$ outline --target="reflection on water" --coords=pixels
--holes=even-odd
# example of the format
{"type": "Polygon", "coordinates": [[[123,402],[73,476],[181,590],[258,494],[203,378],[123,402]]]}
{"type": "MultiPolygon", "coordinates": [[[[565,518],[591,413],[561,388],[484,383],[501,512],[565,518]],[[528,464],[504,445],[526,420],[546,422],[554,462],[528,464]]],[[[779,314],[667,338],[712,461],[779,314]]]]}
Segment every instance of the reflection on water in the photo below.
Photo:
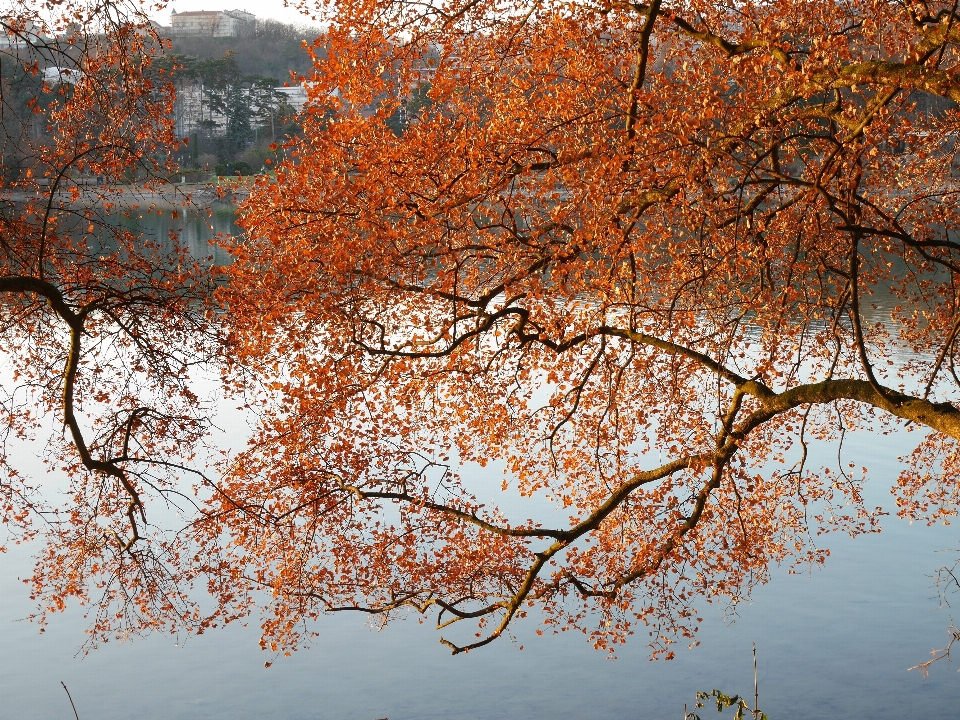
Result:
{"type": "MultiPolygon", "coordinates": [[[[613,662],[593,650],[581,635],[535,636],[535,618],[517,623],[515,642],[503,639],[470,654],[451,657],[429,625],[420,626],[414,617],[377,632],[365,626],[363,617],[349,614],[324,617],[315,628],[320,634],[314,648],[280,659],[259,650],[257,620],[185,640],[160,635],[106,646],[86,658],[76,657],[85,625],[80,608],[72,607],[41,635],[31,623],[17,621],[33,609],[20,579],[30,574],[29,548],[15,547],[0,559],[0,720],[73,717],[60,681],[68,685],[82,720],[266,719],[333,718],[345,720],[510,719],[677,718],[699,689],[749,694],[752,687],[751,641],[758,646],[761,708],[774,720],[960,718],[960,672],[942,662],[927,679],[905,670],[945,644],[951,609],[939,609],[930,574],[955,556],[936,551],[960,547],[960,535],[953,526],[930,528],[887,518],[881,534],[857,538],[831,537],[820,540],[834,552],[823,569],[791,576],[784,567],[732,618],[722,607],[700,606],[704,621],[698,648],[679,650],[675,661],[650,663],[642,628],[613,662]]],[[[855,433],[845,439],[843,458],[870,458],[873,471],[865,500],[890,508],[899,461],[920,435],[855,433]]],[[[209,218],[201,215],[173,220],[168,214],[130,219],[159,239],[175,229],[197,258],[211,254],[211,232],[236,232],[230,208],[209,218]]],[[[477,487],[497,488],[502,477],[495,471],[466,468],[477,487]]],[[[811,463],[834,464],[838,448],[821,444],[811,463]]],[[[214,261],[227,262],[220,249],[214,261]]]]}
{"type": "Polygon", "coordinates": [[[159,242],[174,236],[187,248],[193,257],[204,260],[211,257],[214,264],[220,265],[229,263],[231,257],[224,249],[210,243],[210,239],[222,235],[232,235],[241,232],[234,221],[236,208],[230,204],[213,205],[209,212],[198,210],[176,210],[176,218],[173,211],[167,210],[151,212],[132,210],[123,215],[117,215],[113,218],[117,224],[145,237],[159,242]]]}
{"type": "MultiPolygon", "coordinates": [[[[286,660],[259,651],[256,617],[249,627],[230,627],[187,640],[158,636],[105,646],[83,660],[73,655],[82,642],[83,618],[74,607],[42,635],[32,624],[14,621],[31,611],[26,589],[15,580],[29,573],[27,553],[20,547],[0,559],[0,719],[72,717],[60,680],[69,686],[82,718],[112,719],[312,718],[417,720],[519,718],[676,718],[698,689],[746,693],[752,689],[751,640],[758,645],[761,706],[773,720],[956,718],[960,707],[960,678],[956,664],[935,666],[927,679],[905,670],[944,644],[951,611],[938,609],[930,574],[951,556],[935,551],[960,546],[954,527],[929,528],[888,518],[881,534],[857,538],[833,537],[821,541],[834,551],[824,569],[798,576],[781,569],[734,618],[724,618],[722,607],[700,607],[705,618],[698,648],[679,650],[675,661],[649,663],[642,631],[611,661],[594,651],[581,635],[535,636],[533,621],[519,622],[515,643],[505,638],[470,654],[451,657],[433,629],[411,618],[375,632],[358,615],[325,616],[316,627],[320,634],[315,646],[286,660]]],[[[867,501],[891,507],[888,490],[908,440],[861,433],[846,437],[844,457],[870,456],[877,466],[867,501]]],[[[836,449],[821,447],[819,462],[832,462],[836,449]]],[[[485,480],[498,486],[499,476],[485,480]]],[[[476,482],[486,482],[477,469],[476,482]]]]}

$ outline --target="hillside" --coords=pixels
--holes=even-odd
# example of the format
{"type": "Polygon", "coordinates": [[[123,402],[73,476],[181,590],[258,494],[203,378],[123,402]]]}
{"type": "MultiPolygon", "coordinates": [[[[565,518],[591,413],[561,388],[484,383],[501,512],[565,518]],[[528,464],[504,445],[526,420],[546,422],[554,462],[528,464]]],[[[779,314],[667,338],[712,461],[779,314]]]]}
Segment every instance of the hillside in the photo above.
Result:
{"type": "Polygon", "coordinates": [[[291,71],[301,75],[307,74],[311,67],[310,58],[303,46],[303,41],[310,43],[324,31],[317,27],[289,25],[270,20],[257,22],[255,34],[249,37],[181,37],[171,38],[173,54],[191,56],[200,60],[222,58],[229,52],[233,53],[240,73],[244,75],[257,75],[276,78],[282,83],[289,80],[291,71]]]}

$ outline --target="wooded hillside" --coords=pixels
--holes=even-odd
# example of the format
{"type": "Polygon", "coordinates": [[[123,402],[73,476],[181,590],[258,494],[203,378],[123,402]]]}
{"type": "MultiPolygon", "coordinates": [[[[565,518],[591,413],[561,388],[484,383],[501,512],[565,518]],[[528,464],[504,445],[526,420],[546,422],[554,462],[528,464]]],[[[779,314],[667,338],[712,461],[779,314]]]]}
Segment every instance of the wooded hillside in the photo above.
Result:
{"type": "Polygon", "coordinates": [[[312,65],[310,57],[303,47],[303,42],[312,43],[314,39],[322,34],[322,29],[304,25],[290,25],[271,20],[257,21],[255,35],[248,37],[181,37],[171,38],[173,54],[195,57],[199,60],[224,57],[228,52],[233,53],[240,73],[247,75],[258,75],[277,78],[281,83],[290,79],[291,70],[301,76],[308,74],[312,65]]]}

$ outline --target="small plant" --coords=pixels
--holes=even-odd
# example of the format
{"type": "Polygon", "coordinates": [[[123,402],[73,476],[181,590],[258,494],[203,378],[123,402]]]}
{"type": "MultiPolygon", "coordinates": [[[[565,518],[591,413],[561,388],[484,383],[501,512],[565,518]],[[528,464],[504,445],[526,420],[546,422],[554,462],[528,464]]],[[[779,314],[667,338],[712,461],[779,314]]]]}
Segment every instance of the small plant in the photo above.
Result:
{"type": "Polygon", "coordinates": [[[694,712],[684,713],[684,720],[701,720],[695,711],[704,707],[707,700],[715,701],[718,712],[722,712],[724,708],[735,708],[734,720],[743,720],[748,717],[752,720],[769,720],[765,714],[756,708],[751,709],[746,701],[737,695],[730,696],[714,688],[709,692],[697,692],[697,702],[694,712]]]}
{"type": "MultiPolygon", "coordinates": [[[[940,568],[935,576],[935,583],[940,599],[940,607],[951,607],[949,596],[954,593],[960,593],[960,558],[951,567],[945,566],[940,568]]],[[[931,653],[932,659],[909,668],[908,672],[917,669],[924,678],[928,675],[930,666],[941,660],[946,659],[948,663],[952,660],[951,651],[954,644],[960,642],[960,630],[951,618],[951,624],[947,631],[949,638],[948,644],[944,648],[934,649],[931,653]]]]}
{"type": "Polygon", "coordinates": [[[694,712],[688,713],[684,705],[684,720],[701,720],[695,711],[703,708],[707,700],[715,701],[718,712],[722,712],[724,708],[735,708],[734,720],[744,720],[749,712],[751,720],[769,720],[765,714],[758,709],[759,701],[758,671],[756,646],[754,642],[752,646],[754,677],[754,706],[752,710],[745,700],[736,695],[730,696],[716,689],[706,692],[697,692],[697,701],[694,712]]]}

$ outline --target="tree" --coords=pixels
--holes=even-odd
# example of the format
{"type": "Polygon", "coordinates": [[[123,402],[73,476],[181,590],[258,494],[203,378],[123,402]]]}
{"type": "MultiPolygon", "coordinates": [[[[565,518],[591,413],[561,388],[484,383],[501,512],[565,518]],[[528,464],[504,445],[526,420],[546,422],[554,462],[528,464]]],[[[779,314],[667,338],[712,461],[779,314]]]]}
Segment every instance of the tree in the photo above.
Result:
{"type": "Polygon", "coordinates": [[[270,120],[286,97],[275,88],[281,83],[278,79],[255,74],[241,75],[235,53],[229,51],[222,57],[199,60],[193,56],[165,55],[160,62],[173,74],[181,88],[188,82],[194,85],[191,91],[199,90],[199,100],[192,109],[202,118],[197,124],[213,133],[218,123],[213,119],[214,113],[223,119],[223,131],[217,142],[219,154],[229,160],[241,154],[255,137],[255,128],[251,121],[264,124],[270,120]],[[208,120],[203,119],[205,112],[208,120]]]}
{"type": "Polygon", "coordinates": [[[600,647],[613,648],[644,622],[655,654],[697,631],[697,599],[743,599],[778,561],[822,562],[825,554],[809,540],[819,530],[871,531],[880,515],[861,500],[862,475],[806,463],[807,443],[875,423],[887,433],[912,425],[927,428],[894,489],[900,515],[947,522],[960,501],[960,412],[957,408],[957,187],[952,174],[957,129],[958,12],[951,3],[852,2],[500,3],[472,0],[415,11],[405,2],[338,2],[311,87],[312,107],[275,180],[264,180],[243,210],[244,237],[226,289],[237,359],[263,382],[267,413],[254,445],[228,467],[223,492],[209,506],[256,584],[271,590],[264,641],[289,648],[302,636],[300,620],[336,610],[361,610],[386,620],[405,610],[433,614],[455,654],[490,643],[533,606],[543,612],[545,629],[580,628],[600,647]],[[390,130],[391,94],[384,67],[406,88],[428,79],[430,108],[401,135],[390,130]],[[546,496],[569,514],[567,523],[530,520],[488,502],[499,482],[525,497],[546,496]],[[456,469],[464,461],[492,467],[485,483],[466,483],[456,469]],[[915,354],[905,365],[894,361],[900,348],[915,354]],[[466,623],[478,633],[447,636],[466,623]],[[421,59],[438,58],[428,78],[421,59]]]}
{"type": "Polygon", "coordinates": [[[16,14],[0,20],[0,31],[12,41],[0,50],[5,80],[23,81],[16,94],[3,92],[3,124],[8,152],[21,158],[22,172],[0,183],[0,342],[4,363],[0,400],[0,506],[9,541],[41,536],[47,544],[31,582],[45,609],[62,609],[69,598],[94,599],[96,632],[113,629],[116,617],[105,614],[113,601],[135,613],[144,625],[175,616],[177,624],[199,622],[183,612],[181,585],[191,573],[177,572],[176,539],[147,521],[147,506],[182,502],[176,480],[180,465],[190,458],[207,427],[201,403],[189,384],[191,368],[209,358],[213,335],[204,317],[205,301],[213,287],[208,273],[173,239],[143,237],[125,227],[116,189],[130,172],[162,177],[168,169],[160,159],[178,146],[171,127],[172,86],[154,64],[161,42],[136,4],[64,0],[56,10],[17,5],[16,14]],[[53,489],[46,480],[24,474],[18,442],[39,435],[47,468],[64,474],[69,485],[53,489]],[[47,76],[68,77],[68,82],[47,81],[47,76]],[[60,490],[70,500],[60,506],[60,490]]]}
{"type": "MultiPolygon", "coordinates": [[[[952,3],[903,4],[878,0],[664,4],[451,2],[441,7],[346,0],[330,10],[330,29],[310,83],[311,101],[274,177],[261,178],[241,212],[246,235],[235,240],[213,304],[205,273],[192,264],[144,257],[129,237],[101,282],[95,251],[37,223],[11,238],[30,238],[36,271],[16,265],[19,245],[5,245],[3,327],[17,370],[37,380],[38,400],[11,391],[4,407],[10,433],[37,430],[34,408],[64,410],[70,443],[53,434],[51,459],[65,466],[77,490],[51,529],[33,581],[38,598],[50,610],[77,595],[99,608],[93,638],[156,627],[206,629],[262,608],[264,647],[290,651],[310,633],[306,621],[330,611],[363,611],[385,622],[408,611],[434,615],[454,653],[485,646],[535,607],[546,630],[580,628],[600,647],[612,648],[645,622],[656,654],[696,632],[698,600],[741,600],[779,561],[822,562],[826,553],[809,540],[818,530],[870,531],[880,515],[860,497],[864,477],[846,468],[815,468],[806,461],[810,442],[841,437],[849,427],[925,428],[895,490],[901,515],[941,523],[956,515],[960,498],[960,412],[957,408],[957,196],[952,172],[957,126],[959,12],[952,3]],[[204,409],[189,388],[189,368],[201,362],[218,371],[261,421],[248,449],[222,460],[216,476],[187,468],[204,435],[204,409]],[[545,497],[569,517],[561,524],[490,502],[502,486],[539,505],[545,497]],[[145,510],[175,499],[181,492],[182,531],[166,535],[145,524],[145,510]],[[388,124],[404,92],[430,83],[417,120],[396,134],[388,124]],[[98,440],[88,444],[72,411],[78,377],[95,414],[98,440]],[[57,326],[93,353],[78,376],[57,326]],[[463,462],[488,468],[479,484],[460,476],[463,462]],[[215,603],[203,606],[190,588],[203,580],[215,603]],[[133,358],[129,363],[96,353],[116,348],[133,358]],[[80,312],[103,321],[77,330],[80,312]],[[37,284],[57,276],[61,295],[37,284]]],[[[15,525],[40,509],[5,457],[7,521],[15,525]]]]}
{"type": "Polygon", "coordinates": [[[255,121],[256,127],[269,128],[275,135],[274,117],[282,113],[279,108],[286,103],[286,97],[283,92],[276,89],[279,84],[278,79],[259,75],[249,75],[244,78],[247,105],[250,119],[255,121]]]}

